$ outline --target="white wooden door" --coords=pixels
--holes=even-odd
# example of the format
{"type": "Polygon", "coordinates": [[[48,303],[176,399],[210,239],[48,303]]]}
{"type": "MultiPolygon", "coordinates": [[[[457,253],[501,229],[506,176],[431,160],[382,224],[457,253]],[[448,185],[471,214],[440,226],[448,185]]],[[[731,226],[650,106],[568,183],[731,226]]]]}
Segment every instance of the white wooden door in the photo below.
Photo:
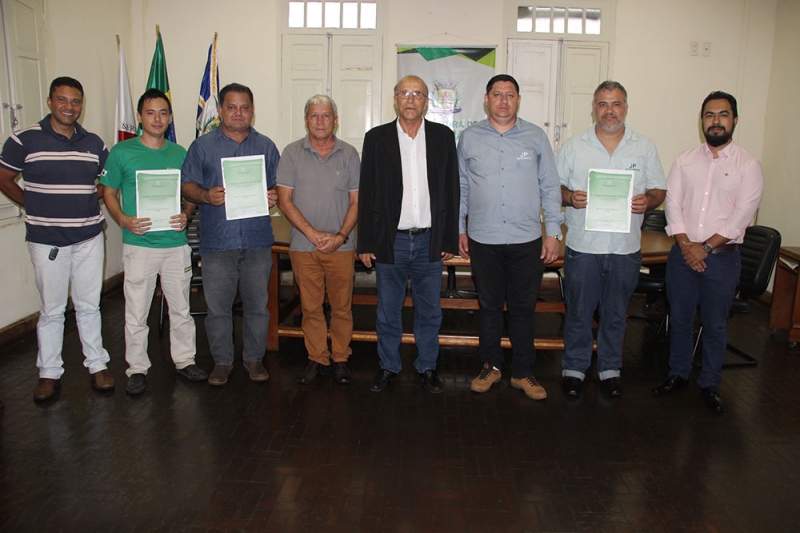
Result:
{"type": "MultiPolygon", "coordinates": [[[[2,18],[0,45],[0,110],[0,135],[3,143],[12,132],[25,127],[39,120],[47,114],[46,102],[47,88],[44,76],[44,21],[42,0],[1,0],[2,18]]],[[[16,217],[19,213],[19,209],[0,193],[0,219],[16,217]]]]}
{"type": "Polygon", "coordinates": [[[562,87],[560,91],[562,103],[559,146],[567,139],[588,129],[594,122],[591,108],[594,91],[599,84],[608,78],[608,43],[602,43],[566,42],[563,51],[563,62],[562,87]]]}
{"type": "Polygon", "coordinates": [[[591,111],[591,101],[594,90],[608,75],[608,43],[569,41],[509,39],[508,48],[508,72],[518,80],[522,97],[519,116],[544,128],[554,150],[558,150],[567,138],[588,128],[593,122],[591,111]]]}
{"type": "Polygon", "coordinates": [[[509,43],[509,71],[519,83],[521,99],[519,114],[520,117],[543,128],[552,142],[556,123],[556,97],[558,92],[556,85],[558,69],[559,45],[557,41],[534,41],[511,39],[509,43]]]}
{"type": "Polygon", "coordinates": [[[288,103],[282,109],[282,119],[284,140],[287,144],[302,137],[306,132],[303,117],[304,103],[312,96],[316,94],[327,94],[327,81],[329,76],[328,55],[328,40],[326,36],[308,35],[284,35],[282,45],[282,101],[288,103]]]}
{"type": "Polygon", "coordinates": [[[339,35],[282,35],[282,78],[283,100],[290,103],[282,109],[283,139],[287,144],[303,137],[306,133],[303,117],[304,103],[314,94],[328,94],[337,104],[339,115],[339,128],[336,133],[339,138],[353,145],[360,153],[365,132],[379,123],[382,52],[380,37],[339,35]]]}
{"type": "Polygon", "coordinates": [[[340,114],[338,137],[354,146],[360,154],[362,150],[364,136],[367,131],[378,124],[380,119],[381,65],[382,52],[381,41],[373,37],[341,36],[334,36],[332,43],[331,96],[337,104],[340,114]]]}

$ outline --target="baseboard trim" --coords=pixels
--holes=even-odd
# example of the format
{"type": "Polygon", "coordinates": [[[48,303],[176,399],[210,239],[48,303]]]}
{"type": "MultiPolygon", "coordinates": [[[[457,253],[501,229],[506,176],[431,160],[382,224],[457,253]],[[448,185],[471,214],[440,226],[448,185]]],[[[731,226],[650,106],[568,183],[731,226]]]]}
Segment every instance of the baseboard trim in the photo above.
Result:
{"type": "MultiPolygon", "coordinates": [[[[21,319],[3,328],[0,328],[0,346],[15,342],[24,336],[35,331],[38,320],[39,313],[36,312],[21,319]]],[[[123,273],[121,272],[104,281],[103,285],[102,294],[104,296],[119,289],[123,283],[123,273]]],[[[70,298],[68,302],[67,313],[73,313],[74,309],[70,298]]]]}

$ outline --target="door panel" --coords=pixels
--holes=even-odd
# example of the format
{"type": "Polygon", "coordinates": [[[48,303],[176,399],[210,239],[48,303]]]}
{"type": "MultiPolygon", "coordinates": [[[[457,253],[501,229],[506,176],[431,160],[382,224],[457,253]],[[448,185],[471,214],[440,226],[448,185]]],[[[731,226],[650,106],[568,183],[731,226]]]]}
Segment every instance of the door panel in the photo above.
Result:
{"type": "Polygon", "coordinates": [[[533,42],[511,39],[509,45],[509,70],[518,82],[520,86],[521,102],[519,116],[543,128],[550,138],[554,130],[555,122],[556,98],[557,93],[555,82],[557,74],[558,42],[533,42]]]}
{"type": "Polygon", "coordinates": [[[284,35],[282,47],[282,83],[285,100],[291,103],[283,110],[284,140],[287,144],[304,136],[306,132],[303,120],[303,111],[306,100],[316,94],[327,94],[336,102],[339,114],[339,128],[336,133],[339,138],[353,145],[360,153],[364,134],[380,121],[380,98],[382,49],[379,37],[340,35],[323,36],[317,35],[284,35]]]}
{"type": "Polygon", "coordinates": [[[608,77],[608,43],[509,39],[508,70],[519,81],[522,98],[519,116],[544,128],[556,152],[566,139],[587,129],[593,122],[591,111],[592,95],[598,84],[608,77]]]}
{"type": "Polygon", "coordinates": [[[326,94],[326,87],[328,76],[328,42],[325,36],[305,36],[283,35],[282,74],[282,91],[284,96],[283,101],[289,104],[282,108],[282,121],[286,143],[293,142],[306,134],[303,112],[306,101],[316,94],[326,94]]]}
{"type": "MultiPolygon", "coordinates": [[[[48,112],[45,104],[46,92],[44,72],[43,5],[41,0],[1,0],[0,5],[2,9],[2,18],[0,42],[0,101],[2,105],[0,112],[0,142],[4,142],[11,132],[25,127],[41,119],[48,112]]],[[[19,209],[0,193],[0,219],[15,217],[19,215],[19,209]]]]}
{"type": "Polygon", "coordinates": [[[339,130],[337,134],[341,139],[352,145],[361,153],[364,134],[375,125],[379,117],[381,71],[380,67],[382,54],[380,40],[370,37],[334,36],[333,41],[332,97],[336,101],[339,108],[339,130]]]}
{"type": "Polygon", "coordinates": [[[561,137],[560,144],[573,135],[579,134],[590,127],[594,121],[591,108],[594,91],[599,84],[607,78],[607,71],[608,45],[604,43],[566,43],[564,48],[563,91],[563,103],[561,137]]]}

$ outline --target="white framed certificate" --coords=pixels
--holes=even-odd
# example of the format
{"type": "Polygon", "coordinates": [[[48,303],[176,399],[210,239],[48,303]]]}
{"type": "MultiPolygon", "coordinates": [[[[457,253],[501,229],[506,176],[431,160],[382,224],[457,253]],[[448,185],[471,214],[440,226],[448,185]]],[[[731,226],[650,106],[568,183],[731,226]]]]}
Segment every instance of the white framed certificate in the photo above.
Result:
{"type": "Polygon", "coordinates": [[[590,169],[588,177],[586,217],[584,230],[589,231],[596,231],[620,233],[630,233],[631,215],[631,207],[634,179],[634,171],[629,171],[605,169],[590,169]]]}
{"type": "Polygon", "coordinates": [[[225,207],[227,220],[235,220],[269,215],[269,209],[267,199],[267,187],[265,167],[265,157],[262,155],[221,158],[223,185],[225,192],[225,207]]]}
{"type": "Polygon", "coordinates": [[[180,169],[168,169],[164,170],[151,170],[135,171],[136,218],[149,218],[152,223],[147,232],[160,231],[172,231],[176,230],[170,224],[170,218],[181,213],[180,196],[180,169]]]}

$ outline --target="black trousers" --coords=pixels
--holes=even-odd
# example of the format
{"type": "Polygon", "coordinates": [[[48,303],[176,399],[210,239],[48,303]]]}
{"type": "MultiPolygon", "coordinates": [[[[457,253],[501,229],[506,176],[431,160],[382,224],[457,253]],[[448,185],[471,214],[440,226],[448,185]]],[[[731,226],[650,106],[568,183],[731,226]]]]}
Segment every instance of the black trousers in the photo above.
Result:
{"type": "Polygon", "coordinates": [[[469,248],[473,275],[475,279],[480,307],[479,316],[479,354],[482,361],[501,369],[504,359],[500,343],[504,327],[504,303],[508,308],[508,331],[512,346],[512,378],[533,377],[532,367],[535,361],[534,334],[534,314],[544,268],[541,256],[542,238],[527,243],[503,245],[483,244],[469,238],[469,248]]]}

